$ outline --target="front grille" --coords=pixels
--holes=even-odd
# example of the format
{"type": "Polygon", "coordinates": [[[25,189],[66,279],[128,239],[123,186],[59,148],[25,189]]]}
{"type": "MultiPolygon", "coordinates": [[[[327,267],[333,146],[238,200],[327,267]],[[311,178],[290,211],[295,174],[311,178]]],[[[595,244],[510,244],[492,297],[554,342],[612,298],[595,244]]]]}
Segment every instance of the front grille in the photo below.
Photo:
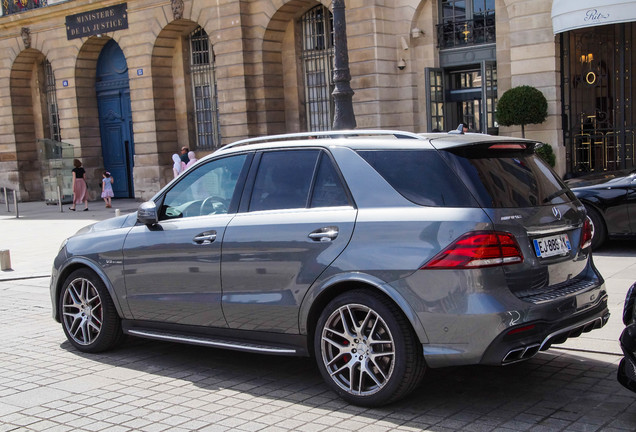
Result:
{"type": "Polygon", "coordinates": [[[594,280],[580,279],[573,279],[554,285],[532,288],[527,290],[513,292],[519,299],[533,303],[541,303],[551,301],[559,298],[595,287],[598,283],[594,280]]]}

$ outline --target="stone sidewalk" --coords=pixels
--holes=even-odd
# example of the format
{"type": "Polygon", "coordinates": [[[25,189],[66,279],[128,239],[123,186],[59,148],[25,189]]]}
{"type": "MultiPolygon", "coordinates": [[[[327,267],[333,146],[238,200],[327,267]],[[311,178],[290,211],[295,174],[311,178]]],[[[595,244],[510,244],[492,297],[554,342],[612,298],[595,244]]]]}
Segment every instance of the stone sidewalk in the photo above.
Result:
{"type": "Polygon", "coordinates": [[[312,359],[266,356],[129,338],[119,350],[93,355],[79,353],[67,343],[60,325],[52,320],[48,286],[51,262],[62,240],[86,224],[113,216],[116,207],[124,214],[137,209],[134,200],[117,200],[112,209],[104,209],[102,203],[90,203],[88,212],[59,212],[59,208],[41,203],[20,204],[20,219],[0,208],[0,249],[10,249],[13,271],[0,273],[0,431],[182,431],[191,430],[214,431],[431,431],[438,432],[461,431],[632,431],[636,429],[636,395],[622,388],[615,379],[620,350],[616,341],[622,329],[621,314],[625,292],[636,279],[636,247],[630,242],[614,242],[595,254],[595,262],[606,279],[612,316],[605,328],[589,333],[525,362],[504,367],[466,367],[429,370],[420,388],[405,400],[381,409],[368,409],[347,405],[325,387],[312,359]]]}
{"type": "Polygon", "coordinates": [[[89,202],[89,211],[82,211],[83,206],[78,206],[79,211],[68,211],[69,205],[64,205],[61,212],[57,205],[48,205],[44,202],[30,202],[18,204],[18,219],[12,202],[8,213],[5,203],[0,203],[0,250],[10,250],[11,271],[0,271],[0,280],[20,279],[38,276],[49,276],[53,260],[63,240],[72,235],[86,225],[115,216],[118,209],[121,215],[136,211],[139,203],[132,199],[115,199],[111,209],[106,209],[103,201],[89,202]]]}

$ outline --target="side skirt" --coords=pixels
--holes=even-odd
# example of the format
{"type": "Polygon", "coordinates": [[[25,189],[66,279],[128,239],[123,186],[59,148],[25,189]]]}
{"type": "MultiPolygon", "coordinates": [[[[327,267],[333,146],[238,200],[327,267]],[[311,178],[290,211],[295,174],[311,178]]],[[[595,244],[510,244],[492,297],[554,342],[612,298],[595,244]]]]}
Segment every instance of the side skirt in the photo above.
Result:
{"type": "Polygon", "coordinates": [[[122,320],[122,329],[124,333],[133,336],[163,341],[182,343],[263,354],[290,356],[298,356],[309,357],[309,352],[307,348],[307,337],[303,335],[293,335],[277,333],[258,332],[217,328],[203,328],[171,324],[122,320]]]}

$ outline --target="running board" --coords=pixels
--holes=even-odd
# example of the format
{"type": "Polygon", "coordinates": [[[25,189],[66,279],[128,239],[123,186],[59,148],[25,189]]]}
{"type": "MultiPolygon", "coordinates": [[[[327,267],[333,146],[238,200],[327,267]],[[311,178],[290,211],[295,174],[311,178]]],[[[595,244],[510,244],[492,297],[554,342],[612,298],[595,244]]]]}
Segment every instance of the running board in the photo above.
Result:
{"type": "Polygon", "coordinates": [[[162,331],[130,328],[132,329],[124,329],[124,332],[130,335],[145,338],[163,341],[182,343],[234,350],[264,354],[285,355],[302,355],[297,349],[272,346],[249,342],[202,336],[186,335],[162,331]]]}

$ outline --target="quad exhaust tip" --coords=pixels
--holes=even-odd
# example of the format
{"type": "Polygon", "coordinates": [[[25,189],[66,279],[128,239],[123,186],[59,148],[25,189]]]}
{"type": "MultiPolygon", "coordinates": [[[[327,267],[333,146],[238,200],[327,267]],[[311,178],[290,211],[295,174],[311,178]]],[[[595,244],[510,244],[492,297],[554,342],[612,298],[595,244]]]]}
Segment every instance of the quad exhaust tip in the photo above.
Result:
{"type": "Polygon", "coordinates": [[[569,338],[577,337],[584,333],[589,332],[597,328],[603,327],[609,319],[609,313],[602,317],[598,317],[588,322],[563,329],[549,335],[544,339],[542,343],[536,343],[516,348],[509,351],[504,357],[502,361],[504,365],[526,360],[532,358],[540,351],[545,351],[553,344],[558,344],[563,343],[569,338]]]}

